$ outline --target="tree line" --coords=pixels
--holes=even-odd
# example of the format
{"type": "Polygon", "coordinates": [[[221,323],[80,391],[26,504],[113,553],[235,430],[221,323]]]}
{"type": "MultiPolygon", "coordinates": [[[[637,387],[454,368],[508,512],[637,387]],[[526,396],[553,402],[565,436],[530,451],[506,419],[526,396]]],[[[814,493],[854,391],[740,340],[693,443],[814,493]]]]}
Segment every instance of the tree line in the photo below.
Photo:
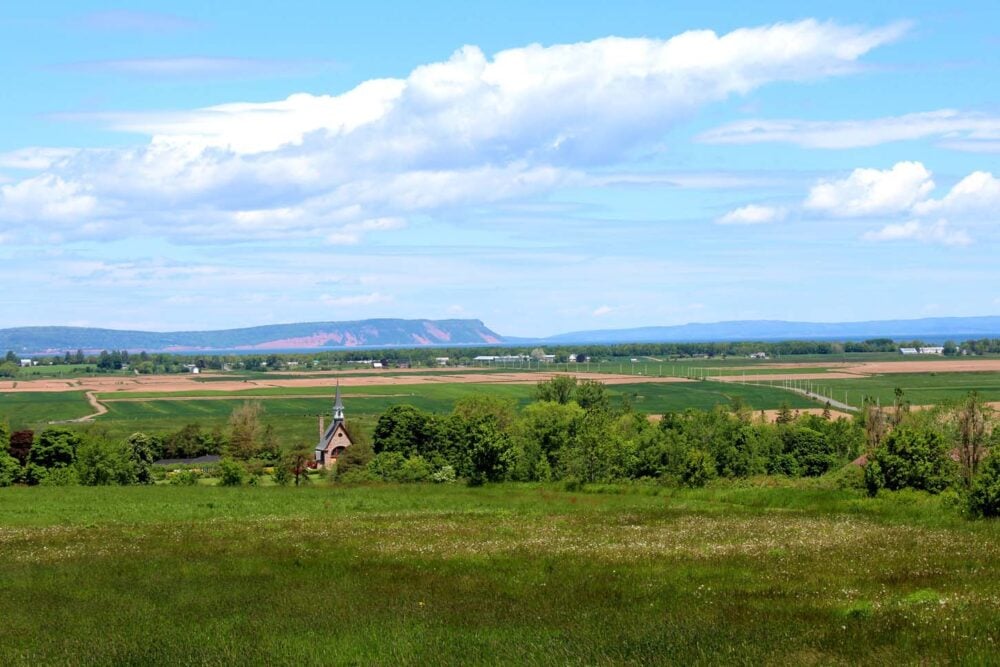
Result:
{"type": "MultiPolygon", "coordinates": [[[[933,493],[950,491],[963,497],[971,514],[1000,515],[1000,456],[988,456],[1000,446],[1000,433],[993,410],[973,392],[960,403],[913,411],[901,390],[889,407],[867,400],[859,414],[850,418],[796,413],[784,406],[773,422],[737,401],[729,406],[669,413],[657,420],[611,401],[606,386],[596,381],[578,381],[569,375],[537,383],[533,402],[519,410],[514,400],[478,394],[457,401],[450,414],[434,414],[406,404],[392,406],[379,416],[371,436],[347,422],[352,442],[329,475],[333,481],[449,482],[462,479],[472,486],[492,482],[560,482],[570,486],[598,483],[643,482],[697,488],[719,478],[736,479],[764,475],[791,477],[834,476],[836,483],[876,495],[883,490],[917,489],[933,493]]],[[[193,424],[163,435],[134,434],[117,443],[95,432],[81,432],[62,427],[12,433],[0,424],[0,484],[151,484],[162,471],[151,466],[156,459],[223,455],[218,471],[224,484],[256,483],[267,473],[278,483],[307,483],[314,476],[313,443],[281,444],[273,429],[265,423],[260,403],[248,402],[234,410],[225,429],[206,431],[193,424]]],[[[187,470],[179,483],[193,483],[198,475],[187,470]]]]}

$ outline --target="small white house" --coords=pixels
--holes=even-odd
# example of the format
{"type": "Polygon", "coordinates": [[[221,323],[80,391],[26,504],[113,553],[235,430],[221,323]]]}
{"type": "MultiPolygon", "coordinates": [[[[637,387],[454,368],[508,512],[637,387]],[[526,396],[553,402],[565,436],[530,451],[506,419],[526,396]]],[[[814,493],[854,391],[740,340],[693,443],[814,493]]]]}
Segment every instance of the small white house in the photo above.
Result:
{"type": "Polygon", "coordinates": [[[32,367],[34,364],[32,359],[20,359],[20,367],[25,368],[32,367]]]}
{"type": "Polygon", "coordinates": [[[438,366],[447,366],[449,361],[449,357],[438,357],[434,359],[436,360],[435,361],[438,366]]]}
{"type": "Polygon", "coordinates": [[[903,355],[915,355],[919,353],[917,348],[908,347],[904,347],[899,349],[900,353],[903,355]]]}

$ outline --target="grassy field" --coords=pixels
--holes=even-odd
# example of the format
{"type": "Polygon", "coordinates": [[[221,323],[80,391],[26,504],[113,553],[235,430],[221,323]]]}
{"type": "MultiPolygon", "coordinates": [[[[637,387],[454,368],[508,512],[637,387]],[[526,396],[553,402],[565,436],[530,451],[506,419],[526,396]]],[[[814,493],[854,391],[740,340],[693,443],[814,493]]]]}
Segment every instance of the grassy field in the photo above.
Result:
{"type": "Polygon", "coordinates": [[[82,417],[95,412],[82,392],[65,392],[51,393],[35,392],[33,393],[0,393],[0,420],[6,419],[14,430],[33,427],[54,420],[67,420],[82,417]]]}
{"type": "Polygon", "coordinates": [[[935,498],[912,494],[867,499],[851,492],[813,488],[719,487],[702,490],[606,489],[616,493],[569,493],[551,488],[507,485],[476,489],[451,486],[398,486],[229,489],[206,487],[0,489],[0,659],[4,665],[67,664],[720,664],[986,664],[996,660],[1000,629],[1000,522],[966,522],[935,498]]]}

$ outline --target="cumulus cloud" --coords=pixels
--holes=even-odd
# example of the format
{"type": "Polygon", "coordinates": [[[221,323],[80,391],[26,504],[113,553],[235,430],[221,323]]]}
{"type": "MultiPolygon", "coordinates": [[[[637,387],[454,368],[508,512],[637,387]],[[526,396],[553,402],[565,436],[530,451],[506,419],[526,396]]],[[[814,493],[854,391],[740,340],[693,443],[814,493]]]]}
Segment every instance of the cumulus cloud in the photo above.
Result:
{"type": "Polygon", "coordinates": [[[785,214],[784,209],[778,207],[750,204],[730,211],[716,220],[719,224],[730,225],[752,225],[769,223],[777,221],[783,218],[785,214]]]}
{"type": "Polygon", "coordinates": [[[870,241],[891,241],[910,240],[952,246],[965,246],[970,244],[972,240],[965,230],[954,228],[944,219],[931,223],[917,220],[913,220],[903,223],[887,225],[876,231],[871,231],[864,234],[863,238],[870,241]]]}
{"type": "Polygon", "coordinates": [[[613,312],[615,309],[607,305],[603,305],[598,307],[592,312],[592,316],[597,317],[601,317],[609,314],[613,312]]]}
{"type": "Polygon", "coordinates": [[[811,189],[805,203],[806,208],[837,217],[855,217],[899,213],[908,210],[928,195],[935,187],[929,171],[920,162],[900,162],[887,170],[859,168],[854,170],[847,178],[820,182],[811,189]]]}
{"type": "Polygon", "coordinates": [[[698,138],[701,142],[717,144],[751,144],[776,142],[789,143],[808,148],[838,149],[874,146],[890,142],[929,138],[939,138],[942,146],[959,150],[986,152],[1000,150],[1000,116],[945,109],[936,111],[864,120],[835,121],[775,120],[745,120],[724,125],[701,134],[698,138]]]}
{"type": "Polygon", "coordinates": [[[923,215],[940,214],[957,215],[975,213],[985,213],[989,212],[996,216],[1000,209],[1000,180],[988,172],[976,171],[958,182],[941,200],[930,200],[917,203],[914,207],[914,212],[923,215]]]}
{"type": "MultiPolygon", "coordinates": [[[[942,198],[932,198],[935,187],[931,172],[920,162],[898,162],[889,169],[857,168],[844,178],[820,180],[811,188],[800,210],[830,218],[896,218],[904,221],[887,224],[877,230],[866,232],[862,238],[872,241],[903,241],[910,240],[954,246],[968,245],[973,240],[967,230],[951,225],[954,220],[967,226],[997,223],[1000,206],[1000,180],[991,173],[982,171],[973,172],[954,185],[942,198]],[[932,223],[928,218],[937,218],[932,223]]],[[[753,224],[769,222],[799,208],[781,208],[751,204],[731,211],[716,221],[721,224],[753,224]]]]}
{"type": "MultiPolygon", "coordinates": [[[[687,32],[665,40],[610,37],[582,43],[514,48],[488,57],[474,45],[461,48],[447,61],[418,66],[404,79],[371,79],[339,95],[297,94],[276,102],[225,104],[183,113],[105,114],[97,118],[116,129],[149,136],[149,143],[139,148],[82,151],[48,168],[40,177],[65,189],[64,197],[89,197],[79,216],[100,215],[102,229],[204,240],[267,238],[281,232],[328,237],[349,223],[531,197],[576,182],[591,168],[619,165],[637,147],[659,140],[671,126],[705,105],[779,81],[799,81],[850,73],[864,53],[898,38],[907,28],[900,24],[873,29],[809,20],[736,30],[724,35],[705,30],[687,32]]],[[[30,200],[0,193],[0,222],[32,217],[30,200]]]]}

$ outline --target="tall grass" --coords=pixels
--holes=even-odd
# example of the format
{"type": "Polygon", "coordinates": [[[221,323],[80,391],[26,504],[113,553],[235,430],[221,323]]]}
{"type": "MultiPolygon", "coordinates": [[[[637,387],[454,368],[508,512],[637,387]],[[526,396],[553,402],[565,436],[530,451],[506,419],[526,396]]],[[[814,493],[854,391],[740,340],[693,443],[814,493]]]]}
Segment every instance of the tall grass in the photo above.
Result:
{"type": "Polygon", "coordinates": [[[869,500],[851,491],[749,483],[685,491],[640,486],[595,489],[601,493],[571,493],[544,486],[504,485],[473,489],[450,486],[401,486],[228,489],[207,487],[0,489],[0,663],[333,664],[453,664],[986,663],[996,658],[1000,601],[1000,523],[963,521],[934,497],[913,496],[921,511],[913,514],[892,494],[869,500]]]}

